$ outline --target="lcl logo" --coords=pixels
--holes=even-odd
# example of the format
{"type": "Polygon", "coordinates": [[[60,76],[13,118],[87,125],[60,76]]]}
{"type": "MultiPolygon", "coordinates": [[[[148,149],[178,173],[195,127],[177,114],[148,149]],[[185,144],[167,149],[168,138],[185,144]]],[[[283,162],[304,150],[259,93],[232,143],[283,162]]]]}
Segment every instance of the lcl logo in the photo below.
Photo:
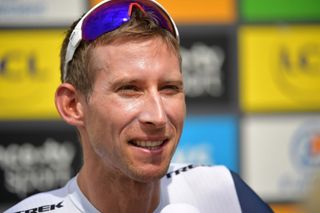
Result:
{"type": "Polygon", "coordinates": [[[320,91],[320,43],[306,43],[298,45],[291,44],[283,45],[279,45],[275,53],[277,53],[272,57],[276,59],[275,67],[272,70],[273,75],[276,83],[279,88],[288,95],[293,98],[301,100],[309,100],[311,101],[317,99],[316,97],[320,91]]]}
{"type": "Polygon", "coordinates": [[[301,72],[304,74],[311,74],[316,75],[316,74],[320,75],[320,45],[318,44],[307,44],[297,48],[296,50],[292,51],[287,47],[285,46],[280,47],[279,56],[279,60],[281,68],[281,70],[288,72],[288,73],[301,72]]]}
{"type": "Polygon", "coordinates": [[[40,61],[44,58],[39,54],[41,53],[31,50],[22,50],[16,49],[9,49],[0,53],[0,103],[3,105],[8,104],[15,105],[19,105],[23,101],[31,100],[30,97],[45,97],[42,91],[48,91],[48,86],[45,85],[49,83],[49,70],[47,65],[43,62],[40,61]]]}
{"type": "Polygon", "coordinates": [[[28,79],[29,80],[44,80],[45,76],[44,69],[39,67],[39,60],[36,53],[31,51],[10,50],[0,55],[0,76],[3,80],[12,81],[20,81],[28,79]]]}

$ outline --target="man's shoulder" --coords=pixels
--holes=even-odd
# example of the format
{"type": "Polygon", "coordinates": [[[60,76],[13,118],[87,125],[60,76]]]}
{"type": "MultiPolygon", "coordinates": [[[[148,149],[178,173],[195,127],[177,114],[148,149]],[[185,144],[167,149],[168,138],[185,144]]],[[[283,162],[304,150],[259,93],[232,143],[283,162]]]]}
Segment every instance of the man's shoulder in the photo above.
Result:
{"type": "Polygon", "coordinates": [[[161,208],[174,203],[187,203],[192,205],[201,212],[241,212],[240,204],[239,204],[236,191],[230,170],[223,166],[213,166],[193,165],[171,164],[166,176],[162,178],[161,185],[162,192],[161,197],[161,208]]]}
{"type": "Polygon", "coordinates": [[[273,212],[269,207],[238,175],[224,166],[211,166],[172,164],[166,176],[162,180],[162,198],[165,206],[171,203],[189,203],[193,204],[203,212],[269,212],[273,212]]]}
{"type": "Polygon", "coordinates": [[[38,212],[48,212],[56,210],[63,210],[66,206],[66,200],[68,195],[68,191],[66,185],[65,187],[58,189],[53,190],[36,194],[26,198],[9,209],[4,212],[5,213],[13,213],[18,212],[16,213],[38,212]]]}
{"type": "Polygon", "coordinates": [[[181,191],[182,187],[185,192],[191,194],[192,197],[195,194],[200,194],[204,196],[213,197],[219,194],[226,194],[227,197],[233,197],[236,201],[237,194],[233,177],[231,171],[227,167],[218,165],[212,166],[200,165],[188,164],[190,165],[173,164],[163,180],[162,181],[163,186],[168,188],[168,192],[176,193],[176,191],[181,191]]]}
{"type": "Polygon", "coordinates": [[[189,188],[192,191],[199,191],[210,193],[214,192],[217,193],[219,189],[224,192],[226,188],[230,189],[230,193],[236,193],[235,189],[232,174],[230,170],[224,166],[217,165],[215,166],[198,165],[190,164],[171,164],[166,176],[162,179],[162,183],[170,188],[179,187],[189,188]]]}

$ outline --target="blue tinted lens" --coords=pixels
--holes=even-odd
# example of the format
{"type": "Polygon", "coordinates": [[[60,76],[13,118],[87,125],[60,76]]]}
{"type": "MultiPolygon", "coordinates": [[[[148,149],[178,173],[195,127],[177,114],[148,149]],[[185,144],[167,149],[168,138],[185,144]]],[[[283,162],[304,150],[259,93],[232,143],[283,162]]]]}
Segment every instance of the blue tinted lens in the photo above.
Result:
{"type": "Polygon", "coordinates": [[[111,3],[102,5],[85,18],[82,25],[82,36],[83,40],[89,41],[94,40],[101,35],[107,32],[113,31],[129,20],[130,18],[128,14],[129,2],[116,3],[118,4],[111,3]]]}
{"type": "Polygon", "coordinates": [[[142,5],[143,9],[150,15],[151,15],[158,25],[172,33],[175,37],[177,36],[175,33],[174,27],[172,24],[170,19],[166,13],[159,8],[157,8],[149,2],[143,1],[144,2],[142,5]]]}
{"type": "Polygon", "coordinates": [[[88,41],[94,40],[103,34],[114,30],[118,28],[125,23],[130,20],[129,9],[130,3],[135,2],[139,3],[147,13],[151,15],[158,25],[165,29],[169,31],[176,37],[175,31],[173,26],[168,16],[159,8],[151,2],[147,1],[140,0],[136,1],[121,1],[111,1],[104,4],[97,8],[88,15],[84,20],[82,26],[82,39],[88,41]]]}

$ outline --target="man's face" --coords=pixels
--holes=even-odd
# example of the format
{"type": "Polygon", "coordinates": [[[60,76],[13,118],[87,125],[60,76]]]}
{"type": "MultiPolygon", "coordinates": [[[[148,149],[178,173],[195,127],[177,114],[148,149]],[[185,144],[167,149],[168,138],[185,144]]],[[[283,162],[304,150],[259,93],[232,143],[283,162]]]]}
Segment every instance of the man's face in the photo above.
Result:
{"type": "Polygon", "coordinates": [[[180,69],[178,57],[160,38],[154,38],[149,40],[137,42],[126,42],[97,47],[92,51],[90,63],[90,70],[94,69],[96,73],[95,81],[88,102],[84,103],[84,125],[87,140],[97,157],[97,165],[101,164],[105,167],[106,171],[125,176],[137,181],[146,182],[158,179],[165,174],[180,137],[182,131],[185,112],[185,101],[182,76],[180,69]]]}

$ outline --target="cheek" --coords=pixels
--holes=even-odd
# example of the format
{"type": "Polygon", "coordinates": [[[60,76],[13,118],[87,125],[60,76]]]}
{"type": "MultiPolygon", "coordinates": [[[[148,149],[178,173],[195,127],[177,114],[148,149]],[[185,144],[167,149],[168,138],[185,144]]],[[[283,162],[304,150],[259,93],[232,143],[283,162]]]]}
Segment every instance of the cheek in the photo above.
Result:
{"type": "Polygon", "coordinates": [[[139,99],[133,99],[135,100],[129,99],[125,99],[120,102],[119,102],[115,105],[122,114],[126,114],[128,116],[136,114],[138,111],[144,104],[143,100],[139,99]]]}
{"type": "Polygon", "coordinates": [[[166,109],[167,114],[169,118],[174,125],[178,130],[179,131],[181,131],[186,113],[186,107],[184,97],[180,98],[175,101],[167,101],[169,102],[165,103],[166,109]]]}
{"type": "Polygon", "coordinates": [[[100,130],[100,134],[113,134],[121,132],[121,130],[133,120],[141,107],[143,106],[143,101],[113,97],[109,98],[101,97],[100,96],[99,101],[96,100],[92,102],[86,113],[86,127],[93,127],[92,131],[96,133],[100,130]]]}
{"type": "Polygon", "coordinates": [[[113,133],[113,137],[115,137],[121,135],[121,132],[135,120],[139,111],[143,105],[143,101],[128,99],[119,99],[114,101],[110,101],[106,110],[108,111],[107,116],[102,114],[101,116],[105,116],[105,120],[108,120],[110,129],[113,133]]]}

